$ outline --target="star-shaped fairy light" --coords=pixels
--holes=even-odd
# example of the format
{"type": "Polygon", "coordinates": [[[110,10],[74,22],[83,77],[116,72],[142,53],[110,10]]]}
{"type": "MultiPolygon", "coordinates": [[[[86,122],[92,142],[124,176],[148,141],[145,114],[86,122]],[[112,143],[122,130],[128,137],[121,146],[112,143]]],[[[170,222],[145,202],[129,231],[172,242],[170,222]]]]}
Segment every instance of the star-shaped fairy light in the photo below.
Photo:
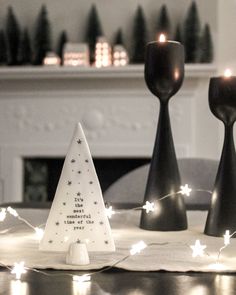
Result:
{"type": "Polygon", "coordinates": [[[142,208],[146,210],[146,213],[153,212],[154,210],[154,203],[153,202],[151,203],[148,201],[147,200],[145,206],[144,204],[142,208]]]}
{"type": "Polygon", "coordinates": [[[8,208],[7,206],[7,212],[15,217],[18,217],[19,216],[16,210],[9,206],[8,208]]]}
{"type": "Polygon", "coordinates": [[[37,237],[39,241],[40,240],[41,240],[44,234],[44,230],[40,228],[36,227],[34,229],[37,237]]]}
{"type": "Polygon", "coordinates": [[[147,247],[147,245],[142,241],[141,241],[133,245],[132,246],[130,252],[131,255],[134,255],[141,252],[141,251],[147,247]]]}
{"type": "Polygon", "coordinates": [[[2,208],[0,212],[0,222],[4,221],[6,217],[6,209],[4,208],[2,208]]]}
{"type": "Polygon", "coordinates": [[[226,246],[230,244],[230,239],[231,237],[229,229],[228,231],[227,229],[224,235],[223,234],[224,240],[224,245],[226,246]]]}
{"type": "Polygon", "coordinates": [[[206,245],[201,245],[200,240],[196,240],[195,244],[190,246],[193,251],[192,256],[192,257],[196,257],[198,256],[202,257],[204,254],[204,250],[206,247],[206,245]]]}
{"type": "Polygon", "coordinates": [[[109,219],[113,216],[112,215],[116,214],[115,213],[115,212],[112,207],[112,206],[107,207],[109,208],[105,208],[106,214],[109,219]]]}
{"type": "Polygon", "coordinates": [[[73,277],[73,281],[75,281],[79,283],[88,282],[91,280],[91,276],[87,274],[85,274],[80,276],[78,275],[74,275],[73,277]]]}
{"type": "Polygon", "coordinates": [[[24,265],[24,261],[19,262],[21,263],[14,263],[14,267],[11,272],[11,273],[16,275],[16,279],[19,280],[21,279],[21,275],[26,273],[27,272],[24,265]]]}
{"type": "Polygon", "coordinates": [[[181,189],[180,192],[181,194],[186,196],[190,196],[190,194],[192,190],[188,185],[189,184],[185,184],[183,187],[183,185],[179,188],[181,189]]]}

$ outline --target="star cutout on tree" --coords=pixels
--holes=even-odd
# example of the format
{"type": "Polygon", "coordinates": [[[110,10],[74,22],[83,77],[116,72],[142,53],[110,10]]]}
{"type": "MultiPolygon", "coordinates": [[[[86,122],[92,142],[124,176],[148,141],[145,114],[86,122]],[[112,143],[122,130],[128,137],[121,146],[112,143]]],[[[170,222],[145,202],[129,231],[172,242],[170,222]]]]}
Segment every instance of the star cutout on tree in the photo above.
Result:
{"type": "Polygon", "coordinates": [[[89,184],[93,184],[93,181],[90,181],[89,184]]]}
{"type": "Polygon", "coordinates": [[[79,174],[81,174],[81,171],[76,172],[79,174]]]}
{"type": "Polygon", "coordinates": [[[75,163],[76,162],[74,158],[73,160],[72,158],[71,163],[75,163]]]}
{"type": "Polygon", "coordinates": [[[56,222],[55,225],[58,226],[59,226],[59,222],[56,222]]]}
{"type": "Polygon", "coordinates": [[[87,163],[90,161],[87,159],[84,161],[87,163]]]}
{"type": "Polygon", "coordinates": [[[95,200],[94,204],[97,205],[98,204],[95,200]]]}
{"type": "Polygon", "coordinates": [[[63,202],[64,207],[66,204],[66,202],[63,202]]]}
{"type": "Polygon", "coordinates": [[[82,142],[82,140],[80,139],[76,142],[79,144],[83,143],[82,142]]]}
{"type": "Polygon", "coordinates": [[[71,185],[72,183],[72,181],[68,181],[67,184],[67,185],[71,185]]]}
{"type": "Polygon", "coordinates": [[[98,223],[101,225],[105,224],[101,221],[101,222],[98,223]]]}
{"type": "Polygon", "coordinates": [[[50,244],[54,242],[51,240],[49,240],[48,243],[50,243],[50,244]]]}
{"type": "Polygon", "coordinates": [[[108,241],[107,240],[103,241],[106,243],[104,244],[108,244],[108,241]]]}
{"type": "Polygon", "coordinates": [[[198,256],[202,257],[204,254],[204,250],[206,247],[206,245],[201,245],[200,240],[196,240],[195,244],[190,246],[193,251],[192,256],[192,257],[196,257],[198,256]]]}
{"type": "Polygon", "coordinates": [[[81,193],[79,192],[78,191],[77,196],[81,196],[81,193]]]}

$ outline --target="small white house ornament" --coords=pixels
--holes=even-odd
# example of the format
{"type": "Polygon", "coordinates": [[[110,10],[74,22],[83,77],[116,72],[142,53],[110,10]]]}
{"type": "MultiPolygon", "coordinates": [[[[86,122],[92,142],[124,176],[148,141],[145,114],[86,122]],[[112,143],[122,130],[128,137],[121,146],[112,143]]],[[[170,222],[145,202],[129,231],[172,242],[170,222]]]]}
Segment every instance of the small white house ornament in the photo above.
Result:
{"type": "Polygon", "coordinates": [[[105,211],[105,207],[100,186],[89,149],[81,124],[77,124],[74,135],[67,154],[62,171],[45,229],[44,235],[38,248],[43,251],[53,251],[64,252],[68,251],[70,244],[79,241],[86,241],[88,251],[115,251],[115,247],[111,232],[110,225],[105,211]]]}

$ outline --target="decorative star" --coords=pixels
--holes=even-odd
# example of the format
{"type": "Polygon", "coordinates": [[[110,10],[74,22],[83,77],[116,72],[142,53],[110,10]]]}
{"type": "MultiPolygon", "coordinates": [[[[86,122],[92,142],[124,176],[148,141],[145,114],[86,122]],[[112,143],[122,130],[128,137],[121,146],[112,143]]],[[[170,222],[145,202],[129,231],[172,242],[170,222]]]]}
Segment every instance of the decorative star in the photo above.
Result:
{"type": "Polygon", "coordinates": [[[133,245],[132,246],[130,252],[131,255],[134,255],[141,252],[141,250],[145,249],[147,246],[143,241],[141,241],[133,245]]]}
{"type": "Polygon", "coordinates": [[[90,181],[89,184],[93,184],[93,181],[90,181]]]}
{"type": "Polygon", "coordinates": [[[230,244],[230,239],[231,237],[230,232],[231,231],[227,230],[226,231],[223,237],[224,237],[224,245],[226,246],[230,244]]]}
{"type": "Polygon", "coordinates": [[[105,224],[101,221],[101,222],[98,223],[101,225],[105,224]]]}
{"type": "Polygon", "coordinates": [[[56,226],[60,226],[58,225],[61,223],[57,222],[55,224],[56,226]]]}
{"type": "Polygon", "coordinates": [[[51,240],[49,240],[48,243],[50,243],[50,244],[54,242],[51,240]]]}
{"type": "Polygon", "coordinates": [[[104,241],[105,244],[109,244],[108,243],[107,239],[106,241],[104,241]]]}
{"type": "Polygon", "coordinates": [[[77,196],[81,196],[81,193],[79,192],[78,191],[77,196]]]}
{"type": "Polygon", "coordinates": [[[64,207],[66,204],[66,202],[63,202],[64,207]]]}
{"type": "Polygon", "coordinates": [[[145,206],[144,204],[142,208],[146,210],[146,213],[153,212],[154,210],[154,203],[153,202],[151,203],[148,201],[147,200],[145,206]]]}
{"type": "Polygon", "coordinates": [[[81,174],[81,171],[76,172],[79,174],[81,174]]]}
{"type": "Polygon", "coordinates": [[[195,244],[190,246],[193,251],[192,256],[192,257],[196,257],[198,256],[202,257],[204,254],[204,250],[206,247],[206,245],[201,245],[200,240],[196,240],[195,244]]]}
{"type": "Polygon", "coordinates": [[[74,158],[73,160],[72,158],[71,163],[75,163],[76,162],[74,158]]]}
{"type": "Polygon", "coordinates": [[[79,144],[83,143],[82,142],[82,140],[80,139],[76,142],[79,144]]]}
{"type": "Polygon", "coordinates": [[[94,204],[95,205],[99,204],[95,201],[94,204]]]}
{"type": "Polygon", "coordinates": [[[72,181],[68,181],[67,184],[67,185],[71,185],[72,183],[72,181]]]}
{"type": "Polygon", "coordinates": [[[4,208],[2,208],[0,212],[0,222],[4,221],[6,217],[6,209],[4,208]]]}
{"type": "Polygon", "coordinates": [[[89,162],[87,158],[85,161],[87,164],[89,162]]]}
{"type": "Polygon", "coordinates": [[[183,187],[183,185],[179,188],[181,189],[180,192],[182,195],[190,196],[190,194],[192,190],[188,185],[189,184],[185,184],[183,187]]]}
{"type": "Polygon", "coordinates": [[[107,207],[109,208],[105,208],[105,210],[106,214],[109,219],[111,218],[114,213],[115,215],[115,211],[113,210],[112,206],[107,207]]]}
{"type": "Polygon", "coordinates": [[[21,279],[21,275],[26,273],[27,272],[24,266],[24,261],[19,262],[21,263],[14,263],[14,267],[11,271],[11,273],[16,275],[16,279],[19,280],[21,279]]]}

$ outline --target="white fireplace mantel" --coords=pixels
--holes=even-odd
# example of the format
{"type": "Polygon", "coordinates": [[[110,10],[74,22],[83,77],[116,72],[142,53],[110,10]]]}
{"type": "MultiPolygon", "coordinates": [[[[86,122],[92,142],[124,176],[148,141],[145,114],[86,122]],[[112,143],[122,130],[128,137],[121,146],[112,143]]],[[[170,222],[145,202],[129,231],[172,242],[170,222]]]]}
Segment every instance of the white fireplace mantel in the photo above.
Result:
{"type": "MultiPolygon", "coordinates": [[[[40,67],[24,67],[0,68],[0,176],[1,180],[0,201],[5,202],[22,200],[22,192],[23,158],[28,157],[64,157],[76,122],[80,121],[84,128],[94,157],[118,157],[150,157],[154,141],[159,106],[156,98],[148,91],[144,81],[144,70],[143,65],[130,65],[122,68],[114,67],[100,69],[92,68],[78,68],[62,67],[58,68],[40,67]]],[[[218,125],[209,111],[207,99],[207,90],[210,76],[216,75],[217,70],[216,65],[185,65],[185,79],[182,87],[178,93],[170,102],[170,112],[177,155],[178,157],[189,156],[217,157],[219,150],[218,125]]]]}

